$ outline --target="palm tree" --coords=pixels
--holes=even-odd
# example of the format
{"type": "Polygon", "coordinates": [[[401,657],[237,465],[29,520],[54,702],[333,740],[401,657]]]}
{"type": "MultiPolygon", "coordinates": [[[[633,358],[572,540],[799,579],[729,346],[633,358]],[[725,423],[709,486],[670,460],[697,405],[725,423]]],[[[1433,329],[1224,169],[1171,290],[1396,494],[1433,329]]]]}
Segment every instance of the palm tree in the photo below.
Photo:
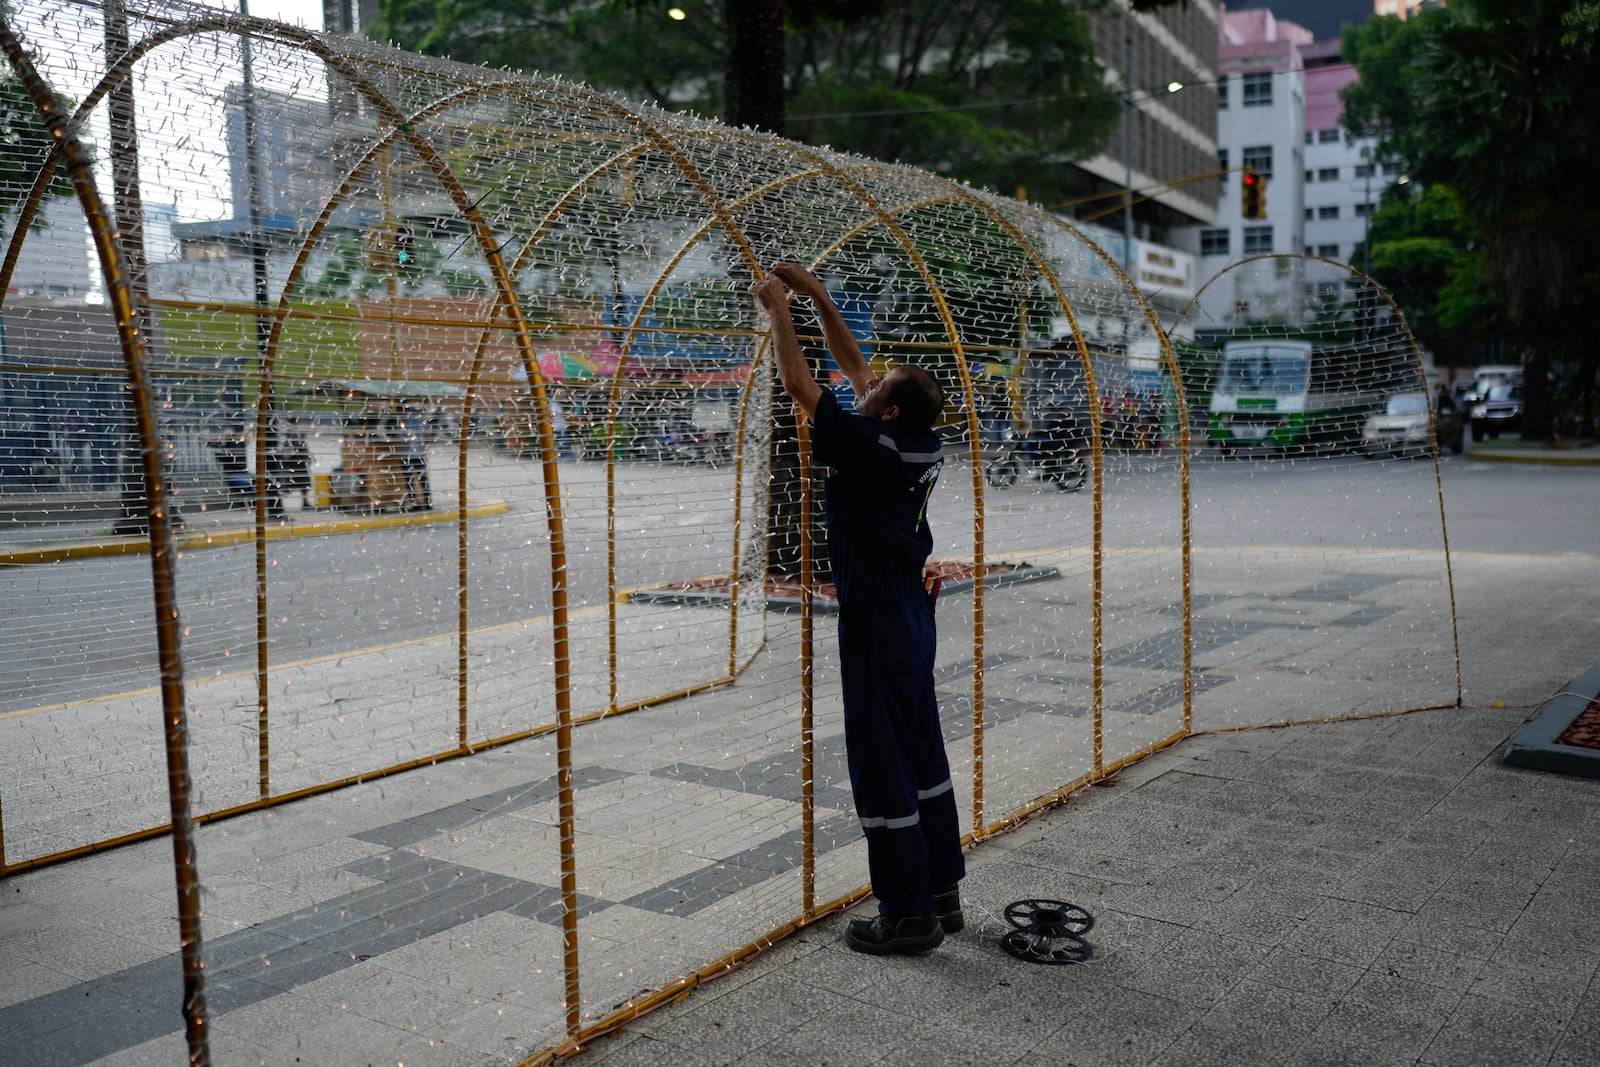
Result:
{"type": "Polygon", "coordinates": [[[1572,0],[1464,0],[1405,23],[1382,19],[1347,32],[1346,49],[1363,80],[1346,92],[1347,123],[1355,132],[1379,131],[1384,153],[1403,159],[1415,179],[1454,186],[1465,213],[1484,234],[1485,280],[1518,324],[1525,369],[1524,437],[1547,438],[1554,427],[1550,375],[1562,339],[1573,336],[1571,304],[1585,274],[1600,224],[1591,187],[1600,138],[1594,102],[1600,95],[1600,69],[1589,57],[1597,32],[1593,22],[1571,20],[1572,0]]]}

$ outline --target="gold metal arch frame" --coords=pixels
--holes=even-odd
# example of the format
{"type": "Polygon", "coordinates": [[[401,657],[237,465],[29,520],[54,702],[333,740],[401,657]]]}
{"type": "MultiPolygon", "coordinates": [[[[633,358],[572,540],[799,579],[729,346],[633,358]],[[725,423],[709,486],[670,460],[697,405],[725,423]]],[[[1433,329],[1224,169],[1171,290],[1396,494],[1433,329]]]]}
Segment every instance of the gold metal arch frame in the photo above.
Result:
{"type": "MultiPolygon", "coordinates": [[[[0,282],[37,270],[33,221],[43,213],[59,166],[70,174],[98,256],[119,367],[84,365],[38,341],[42,324],[92,341],[96,313],[0,296],[9,335],[36,347],[0,370],[68,395],[75,384],[113,376],[127,385],[146,491],[159,686],[115,665],[88,602],[52,594],[34,627],[50,639],[28,689],[0,708],[0,751],[72,756],[79,718],[131,767],[153,757],[137,715],[159,704],[167,821],[146,817],[134,782],[73,821],[75,836],[41,834],[67,796],[0,761],[0,877],[168,832],[174,841],[185,971],[185,1022],[193,1062],[206,1062],[209,1032],[194,827],[453,759],[464,782],[497,774],[481,752],[548,769],[547,856],[560,932],[537,969],[553,977],[522,1033],[528,1062],[548,1062],[866,894],[827,742],[838,727],[827,648],[816,637],[819,549],[802,523],[798,616],[766,607],[770,424],[766,333],[744,289],[779,258],[840,278],[874,359],[928,360],[962,407],[949,426],[948,561],[970,567],[971,589],[942,603],[944,702],[972,733],[970,754],[951,749],[970,807],[969,842],[995,834],[1196,730],[1255,726],[1197,712],[1238,661],[1269,666],[1288,706],[1320,709],[1310,690],[1331,669],[1275,661],[1266,645],[1386,625],[1385,609],[1418,632],[1428,620],[1431,543],[1401,541],[1397,562],[1336,550],[1342,569],[1309,565],[1295,546],[1218,543],[1190,483],[1228,486],[1254,468],[1212,462],[1196,443],[1212,374],[1193,337],[1216,282],[1168,326],[1091,234],[1025,205],[907,169],[668,115],[578,85],[482,71],[163,0],[114,9],[54,2],[0,21],[9,67],[23,80],[54,141],[37,170],[8,192],[23,218],[0,261],[0,282]],[[95,189],[98,162],[79,138],[118,92],[140,101],[145,196],[191,203],[239,148],[197,144],[188,70],[234,78],[245,40],[261,80],[246,93],[268,118],[260,149],[298,144],[322,191],[292,206],[293,220],[256,264],[270,283],[267,300],[222,285],[238,251],[139,265],[95,189]],[[450,396],[453,505],[433,516],[340,513],[327,522],[269,515],[272,427],[296,392],[320,379],[377,379],[378,394],[450,396]],[[718,938],[677,949],[675,927],[633,945],[619,970],[585,909],[619,903],[604,879],[665,880],[684,855],[603,826],[610,808],[658,821],[664,836],[727,837],[695,855],[722,866],[749,841],[757,852],[793,833],[799,856],[792,868],[708,906],[731,923],[731,947],[718,938]],[[1082,383],[1089,406],[1089,493],[998,487],[986,480],[977,376],[1001,373],[1019,419],[1054,368],[1082,383]],[[252,468],[248,528],[174,540],[172,503],[217,491],[204,446],[182,420],[217,404],[246,366],[252,468]],[[727,465],[703,471],[625,454],[642,420],[664,404],[693,402],[696,375],[673,346],[733,352],[736,371],[713,387],[730,434],[727,465]],[[1164,426],[1135,445],[1108,412],[1140,372],[1171,401],[1164,426]],[[109,11],[142,33],[105,70],[80,68],[81,41],[109,11]],[[219,746],[215,706],[252,708],[248,762],[219,746]],[[553,400],[585,403],[588,459],[568,460],[553,400]],[[721,606],[656,606],[644,593],[704,581],[727,591],[721,606]],[[1393,571],[1403,594],[1342,617],[1315,597],[1357,598],[1393,571]],[[402,278],[397,234],[414,224],[437,260],[402,278]],[[416,619],[360,617],[398,607],[390,575],[420,576],[416,619]],[[582,776],[574,748],[603,753],[625,786],[582,776]],[[1057,582],[1002,584],[989,564],[1059,571],[1057,582]],[[514,412],[512,456],[474,434],[514,412]],[[285,131],[313,99],[333,132],[285,131]],[[317,586],[344,586],[348,613],[316,605],[317,586]],[[53,93],[82,100],[69,119],[53,93]]],[[[73,551],[8,552],[3,561],[115,602],[134,585],[125,568],[88,574],[73,551]]],[[[431,846],[445,862],[471,866],[468,838],[500,825],[498,808],[431,846]]],[[[1332,461],[1306,471],[1355,491],[1379,469],[1332,461]]],[[[1380,685],[1353,713],[1391,712],[1423,703],[1380,685]]],[[[363,430],[338,422],[337,447],[353,457],[363,430]]],[[[1416,644],[1412,675],[1432,677],[1435,650],[1416,644]]],[[[1351,661],[1370,666],[1374,653],[1352,640],[1351,661]]]]}
{"type": "MultiPolygon", "coordinates": [[[[1298,328],[1278,329],[1280,333],[1313,341],[1316,347],[1337,348],[1328,365],[1340,365],[1348,378],[1359,381],[1388,370],[1389,365],[1400,363],[1411,390],[1427,392],[1431,389],[1426,362],[1403,312],[1382,284],[1352,265],[1326,257],[1301,254],[1268,254],[1248,257],[1225,267],[1201,286],[1173,322],[1172,333],[1191,332],[1202,320],[1214,322],[1220,317],[1215,306],[1236,302],[1231,292],[1219,301],[1215,295],[1263,274],[1281,275],[1285,264],[1293,277],[1304,277],[1308,264],[1318,264],[1339,283],[1339,289],[1356,288],[1359,300],[1387,313],[1387,323],[1367,330],[1368,336],[1353,338],[1348,314],[1320,319],[1309,315],[1298,328]]],[[[1440,650],[1448,663],[1449,696],[1441,702],[1435,692],[1422,699],[1376,710],[1298,718],[1288,715],[1277,724],[1337,721],[1462,706],[1462,687],[1454,580],[1440,462],[1441,433],[1436,420],[1436,408],[1430,403],[1425,409],[1427,433],[1419,449],[1428,460],[1427,477],[1420,485],[1416,474],[1407,480],[1418,498],[1430,501],[1426,511],[1409,513],[1423,530],[1436,531],[1437,542],[1428,542],[1419,556],[1437,566],[1444,597],[1438,606],[1438,622],[1448,633],[1448,645],[1440,650]]],[[[1210,720],[1201,732],[1253,729],[1276,723],[1254,723],[1230,727],[1210,720]]],[[[1273,332],[1270,326],[1246,323],[1242,336],[1267,336],[1273,332]]],[[[1340,428],[1357,441],[1361,426],[1348,423],[1340,428]]],[[[1186,438],[1186,452],[1202,451],[1204,446],[1186,438]]],[[[1185,432],[1192,435],[1195,425],[1186,418],[1185,432]]]]}

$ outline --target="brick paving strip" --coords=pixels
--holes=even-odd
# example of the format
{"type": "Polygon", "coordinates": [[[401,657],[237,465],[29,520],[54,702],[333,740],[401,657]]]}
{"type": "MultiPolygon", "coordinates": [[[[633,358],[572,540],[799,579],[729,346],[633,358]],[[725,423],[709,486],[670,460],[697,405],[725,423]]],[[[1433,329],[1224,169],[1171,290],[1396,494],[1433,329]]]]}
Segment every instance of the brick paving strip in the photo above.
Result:
{"type": "Polygon", "coordinates": [[[1595,749],[1600,749],[1600,698],[1590,701],[1588,706],[1558,738],[1558,744],[1595,749]]]}

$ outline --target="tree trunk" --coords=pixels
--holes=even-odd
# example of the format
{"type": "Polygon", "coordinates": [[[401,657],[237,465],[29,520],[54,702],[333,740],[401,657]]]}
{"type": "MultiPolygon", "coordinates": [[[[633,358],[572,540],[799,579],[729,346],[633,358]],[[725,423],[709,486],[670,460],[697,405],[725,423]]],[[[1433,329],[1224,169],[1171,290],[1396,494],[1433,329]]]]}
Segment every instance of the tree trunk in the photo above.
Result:
{"type": "Polygon", "coordinates": [[[785,78],[785,28],[783,0],[724,0],[725,40],[724,95],[724,121],[733,126],[746,126],[783,136],[785,129],[786,105],[785,78]]]}
{"type": "Polygon", "coordinates": [[[1520,434],[1524,440],[1550,441],[1554,425],[1553,399],[1550,387],[1551,360],[1547,344],[1542,340],[1537,340],[1524,351],[1523,376],[1523,405],[1520,434]]]}
{"type": "MultiPolygon", "coordinates": [[[[724,0],[725,36],[724,121],[733,126],[750,127],[779,135],[784,134],[786,111],[785,56],[786,35],[783,0],[724,0]]],[[[767,570],[770,575],[794,579],[800,574],[801,478],[810,476],[798,463],[798,429],[795,408],[774,374],[772,381],[772,423],[769,448],[768,544],[767,570]]],[[[812,514],[813,576],[819,580],[828,579],[825,533],[820,506],[820,493],[814,493],[812,514]]],[[[796,308],[796,328],[803,334],[818,333],[803,309],[796,308]]],[[[819,351],[807,346],[808,361],[815,369],[822,365],[819,351]]],[[[752,232],[752,244],[760,249],[773,246],[752,232]]]]}

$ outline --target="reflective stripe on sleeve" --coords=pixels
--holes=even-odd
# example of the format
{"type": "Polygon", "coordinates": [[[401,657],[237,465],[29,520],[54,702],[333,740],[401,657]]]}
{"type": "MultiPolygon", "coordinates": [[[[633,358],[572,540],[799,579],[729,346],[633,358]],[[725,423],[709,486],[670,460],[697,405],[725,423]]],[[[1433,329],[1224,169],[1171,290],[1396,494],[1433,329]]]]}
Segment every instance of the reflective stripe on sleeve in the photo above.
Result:
{"type": "Polygon", "coordinates": [[[878,443],[896,453],[904,462],[913,463],[925,463],[929,464],[939,462],[942,458],[942,449],[932,452],[901,452],[894,440],[888,434],[882,434],[878,439],[878,443]]]}

